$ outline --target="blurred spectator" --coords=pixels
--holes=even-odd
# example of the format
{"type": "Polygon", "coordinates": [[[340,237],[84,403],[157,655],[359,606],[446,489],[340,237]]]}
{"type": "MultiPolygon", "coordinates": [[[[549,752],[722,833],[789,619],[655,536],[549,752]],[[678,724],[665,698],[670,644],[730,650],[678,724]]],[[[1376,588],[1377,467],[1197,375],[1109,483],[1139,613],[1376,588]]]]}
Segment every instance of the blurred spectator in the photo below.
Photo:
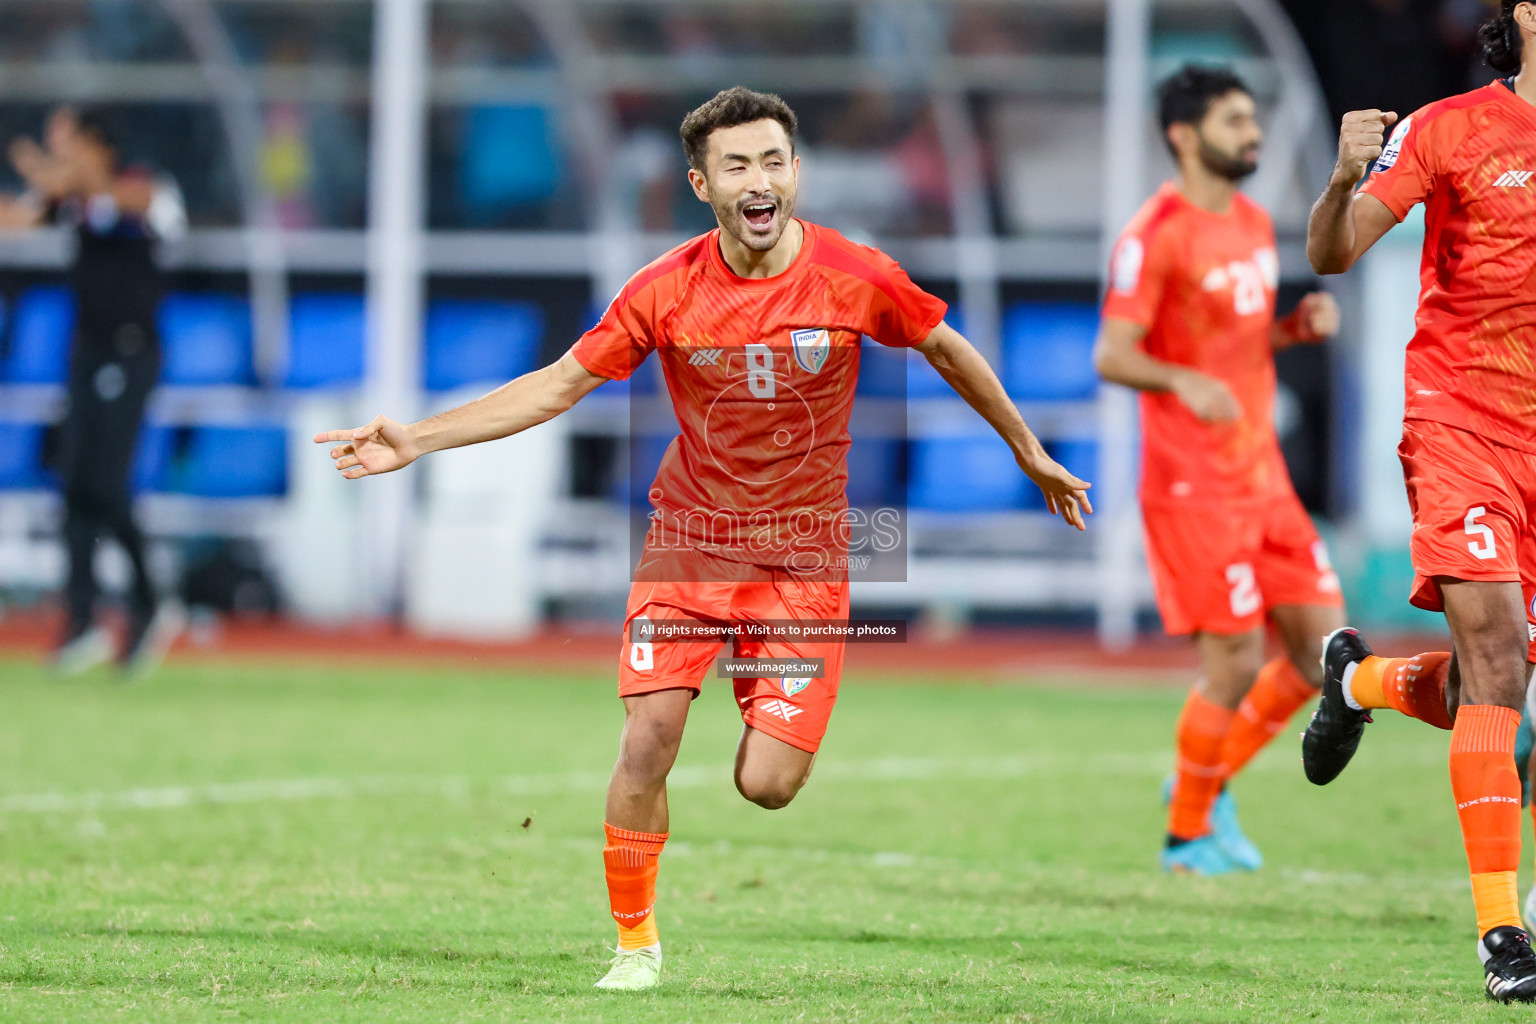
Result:
{"type": "Polygon", "coordinates": [[[163,280],[152,254],[155,240],[184,232],[186,217],[174,182],[120,164],[121,147],[107,119],[98,111],[60,108],[49,117],[43,144],[22,136],[10,144],[10,160],[29,188],[26,194],[0,203],[0,226],[22,230],[52,219],[75,228],[78,246],[71,273],[76,310],[66,415],[61,425],[59,468],[63,486],[68,572],[66,588],[67,623],[54,660],[61,673],[73,674],[110,658],[115,650],[106,632],[96,624],[99,589],[94,573],[95,544],[104,535],[116,539],[132,568],[126,636],[115,652],[120,664],[132,671],[153,666],[175,632],[171,614],[157,614],[158,598],[146,562],[143,536],[132,514],[129,476],[146,403],[159,375],[160,350],[156,319],[163,280]]]}
{"type": "Polygon", "coordinates": [[[1446,20],[1446,13],[1455,7],[1462,21],[1468,20],[1468,8],[1459,0],[1282,0],[1312,57],[1335,122],[1351,109],[1380,108],[1407,114],[1430,102],[1467,89],[1469,49],[1463,46],[1459,55],[1452,52],[1445,34],[1457,19],[1446,20]]]}

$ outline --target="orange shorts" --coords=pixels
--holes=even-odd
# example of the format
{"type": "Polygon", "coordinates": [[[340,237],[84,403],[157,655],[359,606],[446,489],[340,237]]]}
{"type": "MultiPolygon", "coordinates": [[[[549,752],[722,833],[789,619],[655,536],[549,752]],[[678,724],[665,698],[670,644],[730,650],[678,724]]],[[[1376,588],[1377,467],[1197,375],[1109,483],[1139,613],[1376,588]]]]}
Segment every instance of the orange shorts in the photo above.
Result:
{"type": "Polygon", "coordinates": [[[1528,619],[1529,658],[1536,661],[1536,455],[1500,445],[1469,431],[1434,421],[1408,420],[1399,449],[1414,526],[1409,549],[1416,574],[1411,604],[1432,611],[1443,611],[1443,601],[1434,577],[1449,577],[1464,581],[1521,582],[1528,619]]]}
{"type": "MultiPolygon", "coordinates": [[[[848,581],[805,580],[783,568],[734,562],[695,550],[685,556],[691,572],[643,572],[652,553],[644,555],[628,600],[619,675],[620,697],[681,688],[699,692],[704,678],[715,676],[716,658],[724,654],[733,658],[822,659],[825,667],[820,677],[786,676],[733,679],[735,698],[746,725],[800,749],[815,753],[823,737],[837,696],[845,648],[844,642],[735,639],[728,653],[724,641],[634,641],[631,630],[638,618],[656,623],[671,619],[726,623],[826,620],[845,622],[850,614],[848,581]],[[665,581],[645,580],[645,575],[661,575],[665,581]]],[[[678,563],[674,554],[669,571],[678,563]]]]}
{"type": "Polygon", "coordinates": [[[1343,606],[1341,587],[1326,550],[1300,500],[1289,490],[1272,501],[1192,508],[1181,506],[1144,506],[1143,513],[1147,558],[1160,613],[1169,636],[1203,632],[1225,635],[1243,633],[1262,626],[1270,609],[1286,605],[1343,606]]]}

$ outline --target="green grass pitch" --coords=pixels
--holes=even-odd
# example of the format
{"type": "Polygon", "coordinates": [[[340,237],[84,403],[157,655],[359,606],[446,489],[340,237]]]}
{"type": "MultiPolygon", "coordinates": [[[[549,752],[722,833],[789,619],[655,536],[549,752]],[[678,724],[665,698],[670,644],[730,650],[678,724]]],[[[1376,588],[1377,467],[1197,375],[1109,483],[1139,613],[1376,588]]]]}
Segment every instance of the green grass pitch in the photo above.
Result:
{"type": "Polygon", "coordinates": [[[738,722],[727,687],[710,687],[694,706],[672,793],[672,841],[662,859],[658,912],[667,960],[662,988],[636,997],[593,992],[612,939],[599,858],[602,794],[622,716],[610,678],[444,669],[182,664],[131,688],[99,675],[64,684],[14,658],[0,667],[0,1021],[106,1021],[1438,1021],[1527,1019],[1531,1009],[1493,1007],[1483,997],[1465,869],[1445,772],[1447,736],[1384,712],[1348,773],[1323,791],[1303,781],[1293,728],[1234,785],[1247,827],[1270,861],[1260,874],[1214,881],[1163,877],[1155,868],[1162,820],[1158,797],[1180,695],[1172,689],[1111,689],[1058,679],[1013,688],[940,678],[885,685],[855,676],[846,685],[814,778],[791,808],[770,814],[740,800],[729,779],[738,722]]]}

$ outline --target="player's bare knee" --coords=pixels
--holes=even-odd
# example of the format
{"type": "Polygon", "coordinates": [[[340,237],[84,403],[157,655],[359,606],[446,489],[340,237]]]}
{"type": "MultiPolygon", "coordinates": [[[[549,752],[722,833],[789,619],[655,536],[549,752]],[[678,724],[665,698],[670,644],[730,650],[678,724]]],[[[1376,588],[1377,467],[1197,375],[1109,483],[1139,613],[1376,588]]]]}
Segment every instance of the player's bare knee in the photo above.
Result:
{"type": "Polygon", "coordinates": [[[738,772],[734,781],[739,793],[747,800],[765,809],[776,810],[787,806],[794,798],[803,784],[802,780],[764,773],[738,772]]]}

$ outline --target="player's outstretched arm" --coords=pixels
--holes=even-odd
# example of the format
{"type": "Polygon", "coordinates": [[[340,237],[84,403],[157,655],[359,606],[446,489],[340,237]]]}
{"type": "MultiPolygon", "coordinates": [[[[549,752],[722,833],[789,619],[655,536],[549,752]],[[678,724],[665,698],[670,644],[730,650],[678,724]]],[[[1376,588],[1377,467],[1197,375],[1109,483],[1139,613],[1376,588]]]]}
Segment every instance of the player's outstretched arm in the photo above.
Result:
{"type": "Polygon", "coordinates": [[[1381,156],[1386,143],[1386,132],[1398,119],[1397,113],[1372,110],[1347,112],[1341,124],[1338,158],[1326,188],[1313,207],[1308,221],[1307,254],[1313,269],[1319,274],[1336,274],[1345,272],[1398,221],[1390,209],[1373,195],[1355,193],[1355,189],[1372,162],[1381,156]]]}
{"type": "Polygon", "coordinates": [[[941,322],[917,348],[952,388],[987,421],[1010,446],[1021,469],[1042,490],[1049,510],[1080,530],[1086,529],[1084,515],[1093,511],[1086,492],[1092,484],[1074,476],[1048,456],[1012,402],[991,367],[967,340],[946,323],[941,322]]]}
{"type": "Polygon", "coordinates": [[[1171,392],[1204,423],[1218,424],[1233,422],[1241,417],[1243,410],[1225,383],[1187,366],[1166,362],[1145,353],[1140,343],[1147,329],[1132,321],[1106,316],[1094,350],[1095,367],[1104,380],[1138,390],[1171,392]]]}
{"type": "Polygon", "coordinates": [[[350,479],[396,471],[428,453],[503,438],[546,421],[567,410],[607,379],[585,369],[569,352],[554,364],[524,375],[470,403],[409,425],[380,416],[365,426],[349,430],[333,430],[316,435],[314,442],[336,444],[329,453],[342,475],[350,479]]]}

